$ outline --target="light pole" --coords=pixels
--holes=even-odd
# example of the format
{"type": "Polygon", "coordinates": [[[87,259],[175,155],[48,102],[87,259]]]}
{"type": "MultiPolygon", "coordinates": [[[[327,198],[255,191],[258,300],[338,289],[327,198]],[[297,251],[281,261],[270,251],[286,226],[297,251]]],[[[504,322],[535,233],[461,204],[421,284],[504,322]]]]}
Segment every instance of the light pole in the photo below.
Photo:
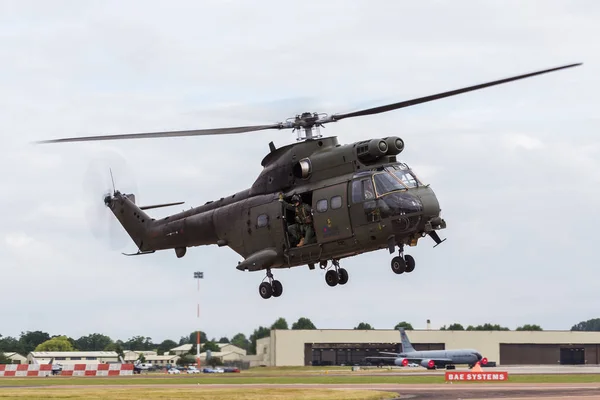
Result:
{"type": "MultiPolygon", "coordinates": [[[[197,357],[196,361],[197,361],[198,368],[199,370],[201,366],[200,357],[200,330],[198,330],[197,333],[197,357]]],[[[203,279],[203,272],[197,271],[195,272],[194,273],[194,278],[197,279],[197,284],[198,294],[200,290],[200,279],[203,279]]],[[[197,312],[197,317],[199,321],[200,314],[200,310],[199,299],[198,297],[197,312]]]]}

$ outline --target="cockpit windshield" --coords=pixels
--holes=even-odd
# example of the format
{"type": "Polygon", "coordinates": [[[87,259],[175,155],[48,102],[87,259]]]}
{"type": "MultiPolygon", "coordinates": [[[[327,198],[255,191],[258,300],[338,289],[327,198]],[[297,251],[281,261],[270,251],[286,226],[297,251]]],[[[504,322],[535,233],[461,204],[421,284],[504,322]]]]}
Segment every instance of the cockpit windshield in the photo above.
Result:
{"type": "Polygon", "coordinates": [[[387,167],[386,170],[393,174],[396,177],[408,188],[413,188],[418,186],[419,182],[414,174],[406,166],[396,165],[392,165],[394,166],[387,167]]]}
{"type": "Polygon", "coordinates": [[[406,187],[403,185],[388,172],[381,172],[373,175],[376,190],[379,195],[383,195],[394,191],[401,190],[406,190],[406,187]]]}

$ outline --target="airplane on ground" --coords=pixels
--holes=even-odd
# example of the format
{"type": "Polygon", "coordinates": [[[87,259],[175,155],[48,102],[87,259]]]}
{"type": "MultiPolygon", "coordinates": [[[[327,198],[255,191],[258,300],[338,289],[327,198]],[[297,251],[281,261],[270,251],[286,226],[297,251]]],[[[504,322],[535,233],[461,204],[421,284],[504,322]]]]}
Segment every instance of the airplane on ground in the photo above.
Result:
{"type": "MultiPolygon", "coordinates": [[[[150,363],[143,363],[138,359],[133,363],[134,369],[134,374],[139,374],[143,371],[147,371],[151,369],[153,365],[150,363]]],[[[124,360],[120,355],[119,357],[119,361],[120,359],[121,363],[126,364],[124,360]]]]}
{"type": "MultiPolygon", "coordinates": [[[[56,375],[60,373],[61,372],[63,367],[62,364],[53,362],[55,361],[54,357],[53,357],[45,364],[51,364],[52,366],[52,375],[56,375]]],[[[33,364],[40,364],[38,360],[34,357],[33,358],[33,364]]]]}
{"type": "Polygon", "coordinates": [[[478,361],[481,365],[485,366],[488,362],[487,358],[483,357],[479,351],[472,349],[442,350],[436,350],[416,351],[412,345],[404,329],[405,328],[399,328],[402,346],[402,353],[379,352],[382,354],[387,354],[395,356],[394,364],[400,366],[406,366],[410,363],[416,363],[428,369],[435,369],[440,367],[448,369],[455,369],[455,365],[460,364],[467,364],[471,369],[478,361]]]}

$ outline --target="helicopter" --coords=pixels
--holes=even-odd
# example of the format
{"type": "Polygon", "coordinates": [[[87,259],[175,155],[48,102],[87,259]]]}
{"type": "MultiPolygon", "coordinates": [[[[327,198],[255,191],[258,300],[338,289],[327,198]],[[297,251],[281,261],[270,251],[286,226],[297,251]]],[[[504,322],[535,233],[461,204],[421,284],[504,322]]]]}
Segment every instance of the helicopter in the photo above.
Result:
{"type": "Polygon", "coordinates": [[[35,143],[58,143],[88,141],[174,137],[246,133],[255,131],[291,129],[297,133],[297,142],[276,148],[273,142],[269,142],[269,152],[261,162],[263,169],[251,187],[236,193],[160,219],[155,219],[145,212],[149,209],[178,205],[184,202],[138,206],[133,193],[122,193],[113,186],[113,191],[105,195],[103,200],[139,249],[136,253],[123,254],[128,256],[150,254],[160,250],[173,249],[177,258],[184,257],[188,248],[205,245],[227,246],[243,258],[236,267],[239,271],[265,271],[266,275],[259,285],[259,295],[265,299],[282,296],[283,284],[273,276],[273,270],[305,266],[314,271],[316,264],[325,272],[325,281],[330,287],[348,283],[348,272],[340,266],[340,260],[368,252],[387,249],[391,255],[397,250],[398,254],[391,259],[391,269],[396,274],[411,273],[415,268],[415,259],[404,252],[405,246],[414,247],[422,237],[430,236],[436,246],[443,242],[437,232],[446,228],[439,202],[432,188],[420,179],[412,168],[397,159],[405,146],[404,140],[397,136],[366,139],[351,144],[339,144],[336,136],[323,137],[319,129],[326,124],[350,118],[387,112],[489,87],[581,65],[576,63],[507,78],[427,96],[343,114],[304,112],[276,124],[181,131],[123,134],[43,140],[35,143]],[[309,217],[301,223],[314,231],[314,240],[303,243],[304,237],[298,242],[290,227],[297,227],[294,209],[290,204],[291,198],[310,207],[309,217]]]}

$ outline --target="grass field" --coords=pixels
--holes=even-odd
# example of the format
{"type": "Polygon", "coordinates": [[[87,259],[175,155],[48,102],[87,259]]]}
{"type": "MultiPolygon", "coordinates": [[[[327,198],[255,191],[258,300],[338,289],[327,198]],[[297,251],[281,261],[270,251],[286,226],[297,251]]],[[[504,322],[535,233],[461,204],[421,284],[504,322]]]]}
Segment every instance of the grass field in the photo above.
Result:
{"type": "MultiPolygon", "coordinates": [[[[20,378],[6,377],[0,378],[0,387],[47,386],[70,385],[174,385],[191,384],[195,385],[212,384],[346,384],[428,384],[445,382],[443,375],[435,376],[353,376],[349,375],[343,376],[328,375],[314,376],[247,376],[243,373],[234,375],[193,375],[177,376],[160,374],[147,376],[143,375],[116,377],[36,377],[20,378]]],[[[600,376],[593,374],[538,374],[524,375],[509,375],[508,383],[600,383],[600,376]]],[[[455,384],[485,384],[485,382],[455,382],[455,384]]]]}
{"type": "Polygon", "coordinates": [[[314,389],[246,389],[242,390],[226,389],[161,388],[106,388],[72,388],[4,389],[0,390],[0,399],[67,399],[74,400],[83,399],[87,400],[112,399],[118,400],[141,399],[147,400],[160,399],[186,399],[193,398],[199,400],[225,399],[232,400],[382,400],[397,397],[394,393],[360,390],[345,391],[326,389],[322,390],[314,389]]]}

